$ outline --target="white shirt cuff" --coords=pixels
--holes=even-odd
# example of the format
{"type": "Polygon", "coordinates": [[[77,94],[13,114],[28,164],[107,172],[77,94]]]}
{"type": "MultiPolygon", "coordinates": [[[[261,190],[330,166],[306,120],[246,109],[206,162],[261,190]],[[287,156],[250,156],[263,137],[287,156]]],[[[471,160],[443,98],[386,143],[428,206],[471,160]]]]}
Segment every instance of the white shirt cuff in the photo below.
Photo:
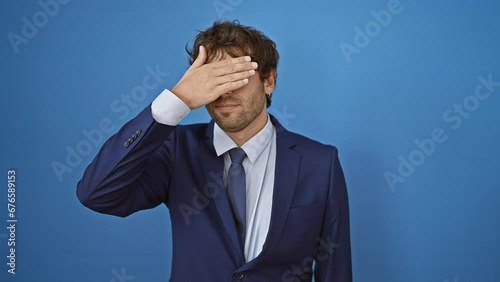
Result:
{"type": "Polygon", "coordinates": [[[153,118],[159,123],[171,126],[176,126],[190,111],[190,109],[185,103],[169,90],[165,89],[152,103],[151,108],[153,118]]]}

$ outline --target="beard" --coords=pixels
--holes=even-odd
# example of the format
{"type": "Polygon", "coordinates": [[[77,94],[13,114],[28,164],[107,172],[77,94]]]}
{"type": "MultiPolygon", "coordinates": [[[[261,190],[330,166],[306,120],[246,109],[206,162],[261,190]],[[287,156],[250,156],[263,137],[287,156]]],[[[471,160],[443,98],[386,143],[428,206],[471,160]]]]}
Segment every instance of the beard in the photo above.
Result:
{"type": "Polygon", "coordinates": [[[207,111],[220,128],[226,132],[238,132],[244,129],[256,119],[263,110],[266,103],[265,94],[261,95],[250,93],[251,98],[241,99],[234,97],[221,97],[206,106],[207,111]],[[239,104],[232,112],[221,112],[216,109],[216,104],[239,104]]]}

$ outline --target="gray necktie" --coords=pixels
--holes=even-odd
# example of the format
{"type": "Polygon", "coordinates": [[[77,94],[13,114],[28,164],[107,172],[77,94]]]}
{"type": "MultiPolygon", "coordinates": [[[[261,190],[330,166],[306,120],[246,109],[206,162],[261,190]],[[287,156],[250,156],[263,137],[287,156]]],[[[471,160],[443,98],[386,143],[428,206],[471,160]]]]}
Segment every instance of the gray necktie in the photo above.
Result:
{"type": "Polygon", "coordinates": [[[227,191],[235,219],[238,229],[242,246],[244,246],[246,227],[246,183],[245,172],[242,163],[246,156],[246,154],[242,148],[232,148],[229,152],[232,162],[228,172],[228,187],[227,191]]]}

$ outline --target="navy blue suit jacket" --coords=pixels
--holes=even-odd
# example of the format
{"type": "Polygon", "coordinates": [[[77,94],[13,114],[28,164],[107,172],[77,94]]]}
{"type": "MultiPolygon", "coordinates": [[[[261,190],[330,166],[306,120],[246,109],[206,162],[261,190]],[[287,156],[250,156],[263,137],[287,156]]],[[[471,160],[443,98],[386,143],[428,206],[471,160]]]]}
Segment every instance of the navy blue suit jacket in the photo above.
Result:
{"type": "Polygon", "coordinates": [[[77,196],[86,207],[98,212],[124,217],[140,210],[152,208],[164,203],[169,208],[172,225],[173,255],[171,282],[203,282],[250,281],[266,282],[287,281],[311,281],[313,274],[316,282],[352,282],[348,200],[344,178],[335,147],[322,144],[285,130],[274,117],[271,118],[277,133],[277,146],[274,193],[270,228],[261,253],[252,261],[245,263],[243,251],[239,243],[237,231],[223,184],[223,156],[217,158],[213,144],[213,121],[207,124],[169,126],[158,123],[152,118],[150,105],[125,125],[105,143],[78,183],[77,196]]]}

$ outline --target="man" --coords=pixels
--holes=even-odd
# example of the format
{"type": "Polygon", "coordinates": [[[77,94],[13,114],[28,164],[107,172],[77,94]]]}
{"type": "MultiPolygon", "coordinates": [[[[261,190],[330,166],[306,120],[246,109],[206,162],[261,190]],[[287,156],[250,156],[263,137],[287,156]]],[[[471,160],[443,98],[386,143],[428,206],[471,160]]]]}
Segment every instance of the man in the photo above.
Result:
{"type": "Polygon", "coordinates": [[[171,281],[215,282],[239,280],[244,281],[310,281],[314,275],[316,282],[351,282],[351,267],[348,201],[344,178],[335,148],[287,131],[267,111],[276,82],[279,55],[274,42],[257,30],[241,25],[237,22],[216,22],[213,26],[197,35],[192,49],[188,51],[191,65],[179,82],[170,90],[164,90],[151,104],[107,141],[85,172],[77,188],[78,199],[86,206],[95,211],[124,217],[140,210],[152,208],[163,203],[169,208],[172,223],[173,253],[171,281]],[[177,125],[192,110],[203,106],[206,108],[213,119],[209,124],[177,125]]]}

